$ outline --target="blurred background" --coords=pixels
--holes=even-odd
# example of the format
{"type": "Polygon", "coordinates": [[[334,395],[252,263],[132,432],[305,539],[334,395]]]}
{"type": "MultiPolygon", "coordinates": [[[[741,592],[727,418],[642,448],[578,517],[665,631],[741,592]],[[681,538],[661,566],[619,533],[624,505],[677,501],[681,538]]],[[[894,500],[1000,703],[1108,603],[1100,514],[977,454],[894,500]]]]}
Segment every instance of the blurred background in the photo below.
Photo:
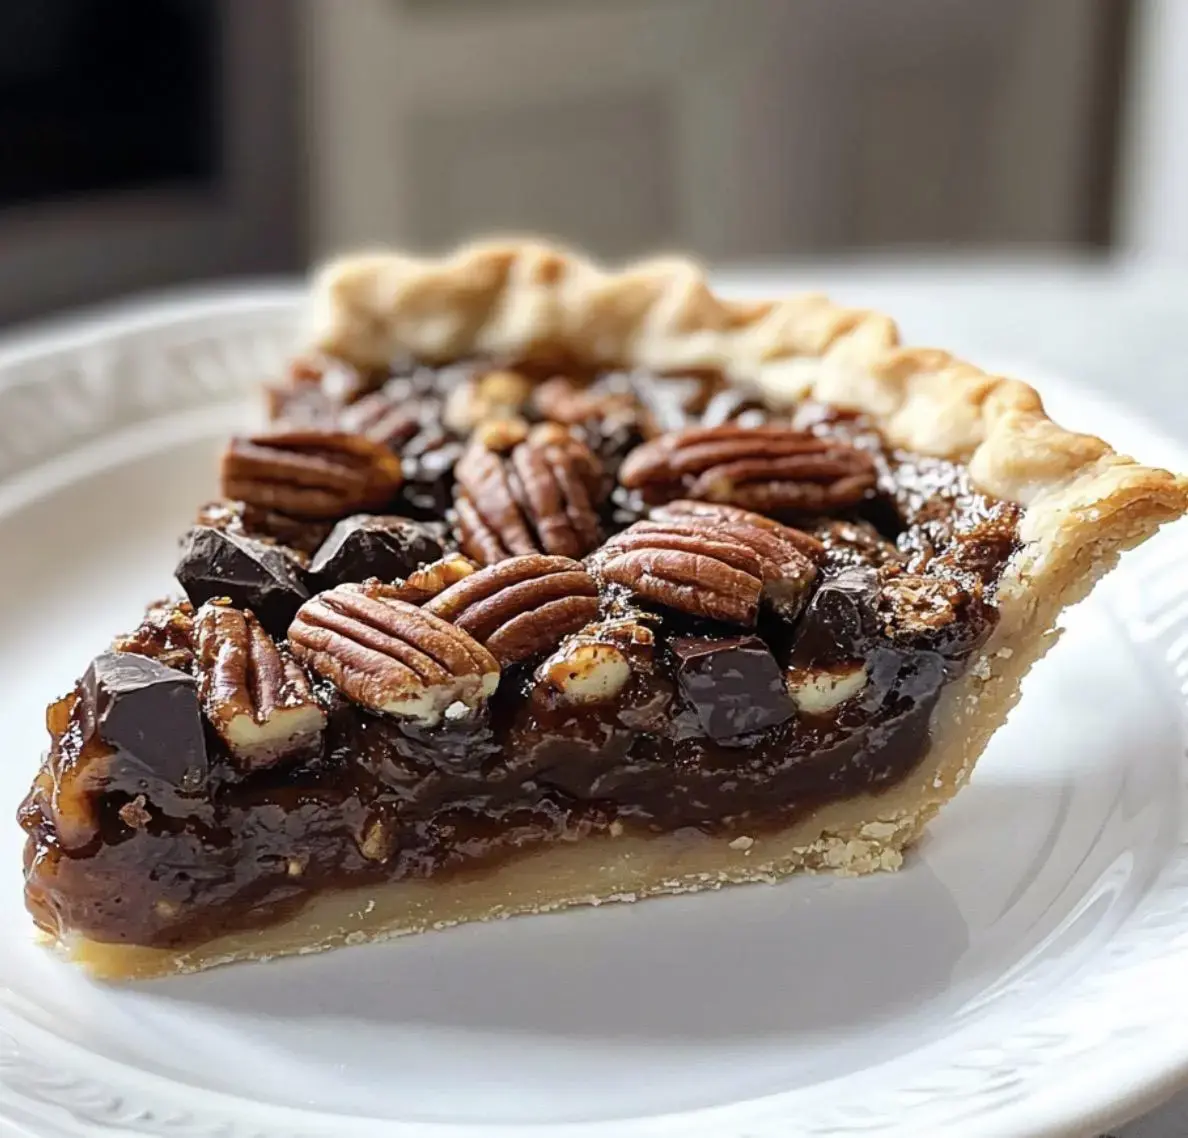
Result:
{"type": "Polygon", "coordinates": [[[293,272],[328,250],[381,241],[431,251],[490,230],[545,231],[611,259],[682,246],[720,264],[841,256],[875,249],[1012,255],[1188,257],[1188,3],[1178,0],[382,0],[0,0],[0,322],[137,291],[227,277],[293,272]]]}

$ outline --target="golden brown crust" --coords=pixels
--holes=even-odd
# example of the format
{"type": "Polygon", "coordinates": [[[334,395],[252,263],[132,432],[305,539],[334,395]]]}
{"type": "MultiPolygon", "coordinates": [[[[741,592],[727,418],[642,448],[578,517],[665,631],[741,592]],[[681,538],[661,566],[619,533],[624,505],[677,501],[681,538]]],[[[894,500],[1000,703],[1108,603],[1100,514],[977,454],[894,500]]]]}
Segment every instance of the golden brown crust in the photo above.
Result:
{"type": "Polygon", "coordinates": [[[899,869],[904,849],[916,840],[933,811],[911,812],[905,806],[933,776],[927,764],[888,796],[864,796],[828,805],[780,832],[711,836],[688,829],[669,834],[639,834],[620,829],[578,841],[555,842],[526,851],[497,867],[443,879],[408,878],[319,895],[293,917],[267,928],[227,933],[202,945],[180,950],[101,942],[68,933],[59,944],[64,954],[100,979],[138,979],[201,970],[241,960],[263,960],[296,953],[304,954],[461,924],[590,905],[709,890],[736,883],[774,883],[795,872],[825,872],[854,875],[899,869]]]}

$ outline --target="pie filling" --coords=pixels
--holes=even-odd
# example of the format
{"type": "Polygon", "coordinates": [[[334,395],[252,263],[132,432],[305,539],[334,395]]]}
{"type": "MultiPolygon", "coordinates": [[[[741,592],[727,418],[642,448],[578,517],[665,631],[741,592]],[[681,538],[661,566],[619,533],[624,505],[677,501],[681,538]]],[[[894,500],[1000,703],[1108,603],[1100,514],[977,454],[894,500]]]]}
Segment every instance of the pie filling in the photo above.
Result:
{"type": "Polygon", "coordinates": [[[48,709],[51,749],[22,807],[27,907],[51,936],[179,950],[288,919],[318,894],[393,881],[480,873],[559,840],[701,831],[731,840],[781,831],[823,805],[897,786],[927,756],[933,707],[995,626],[997,582],[1017,545],[1018,507],[974,492],[962,465],[890,449],[866,419],[811,402],[777,415],[755,394],[710,372],[679,376],[584,372],[563,363],[399,365],[368,376],[335,361],[301,362],[271,394],[273,425],[267,434],[232,441],[222,464],[222,500],[203,508],[183,543],[177,575],[187,599],[153,604],[139,627],[92,663],[73,691],[48,709]]]}

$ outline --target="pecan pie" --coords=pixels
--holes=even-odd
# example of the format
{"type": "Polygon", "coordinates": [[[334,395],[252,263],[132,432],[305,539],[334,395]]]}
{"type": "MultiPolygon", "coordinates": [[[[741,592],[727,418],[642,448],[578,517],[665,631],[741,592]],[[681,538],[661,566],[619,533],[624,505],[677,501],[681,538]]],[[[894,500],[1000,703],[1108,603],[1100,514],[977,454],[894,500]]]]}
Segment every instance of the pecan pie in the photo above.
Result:
{"type": "Polygon", "coordinates": [[[1053,643],[1055,619],[1129,548],[1188,508],[1188,483],[1051,423],[1031,387],[990,376],[939,351],[903,349],[890,319],[809,296],[745,305],[716,299],[692,264],[668,260],[609,275],[558,249],[522,244],[476,247],[437,263],[379,254],[333,264],[316,279],[307,351],[269,391],[270,429],[228,444],[219,499],[200,508],[179,549],[179,596],[150,605],[141,624],[91,661],[72,691],[48,708],[50,750],[22,807],[27,905],[37,925],[72,958],[104,977],[145,976],[347,944],[472,920],[778,878],[797,870],[894,870],[930,818],[964,783],[1031,665],[1053,643]]]}

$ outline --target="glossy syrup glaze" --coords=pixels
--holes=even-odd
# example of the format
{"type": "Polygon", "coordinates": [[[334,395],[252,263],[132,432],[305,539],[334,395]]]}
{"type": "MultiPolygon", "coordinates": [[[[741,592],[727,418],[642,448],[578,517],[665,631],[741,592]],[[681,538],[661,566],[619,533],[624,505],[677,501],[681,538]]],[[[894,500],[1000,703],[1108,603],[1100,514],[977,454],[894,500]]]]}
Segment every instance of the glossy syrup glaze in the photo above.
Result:
{"type": "MultiPolygon", "coordinates": [[[[1017,543],[1017,509],[975,492],[960,464],[895,451],[861,418],[806,404],[795,411],[796,425],[872,456],[878,481],[857,505],[826,514],[782,517],[825,547],[810,599],[791,617],[764,607],[754,628],[739,629],[644,603],[613,585],[600,590],[603,618],[645,629],[650,649],[625,686],[607,701],[573,704],[542,680],[537,657],[504,667],[497,692],[479,715],[428,727],[362,708],[323,678],[309,677],[327,723],[318,749],[296,761],[246,772],[209,722],[204,725],[205,767],[194,786],[162,774],[101,739],[85,684],[49,708],[52,749],[20,813],[26,844],[27,903],[38,924],[56,936],[69,929],[97,940],[159,946],[193,945],[234,928],[267,926],[321,891],[397,879],[475,872],[543,842],[608,831],[757,833],[784,825],[824,803],[893,786],[921,762],[929,745],[929,718],[944,684],[959,674],[995,624],[995,587],[1017,543]],[[919,582],[937,586],[946,606],[940,617],[916,604],[919,582]],[[823,679],[845,686],[839,703],[812,701],[823,679]],[[812,683],[789,705],[786,684],[812,683]],[[732,684],[746,697],[726,704],[732,684]]],[[[390,378],[300,369],[272,398],[279,420],[322,428],[381,423],[386,443],[405,458],[405,483],[386,512],[429,520],[428,539],[451,548],[452,471],[470,424],[449,424],[451,392],[494,368],[408,369],[390,378]]],[[[554,369],[517,369],[543,397],[514,411],[543,419],[544,405],[586,440],[611,473],[642,439],[689,424],[774,421],[755,394],[727,386],[717,377],[602,376],[541,388],[554,369]]],[[[203,511],[201,522],[284,546],[304,570],[334,523],[225,503],[203,511]]],[[[190,605],[161,603],[120,646],[190,675],[196,668],[190,605]]],[[[620,485],[599,510],[604,537],[649,514],[649,503],[620,485]]]]}

